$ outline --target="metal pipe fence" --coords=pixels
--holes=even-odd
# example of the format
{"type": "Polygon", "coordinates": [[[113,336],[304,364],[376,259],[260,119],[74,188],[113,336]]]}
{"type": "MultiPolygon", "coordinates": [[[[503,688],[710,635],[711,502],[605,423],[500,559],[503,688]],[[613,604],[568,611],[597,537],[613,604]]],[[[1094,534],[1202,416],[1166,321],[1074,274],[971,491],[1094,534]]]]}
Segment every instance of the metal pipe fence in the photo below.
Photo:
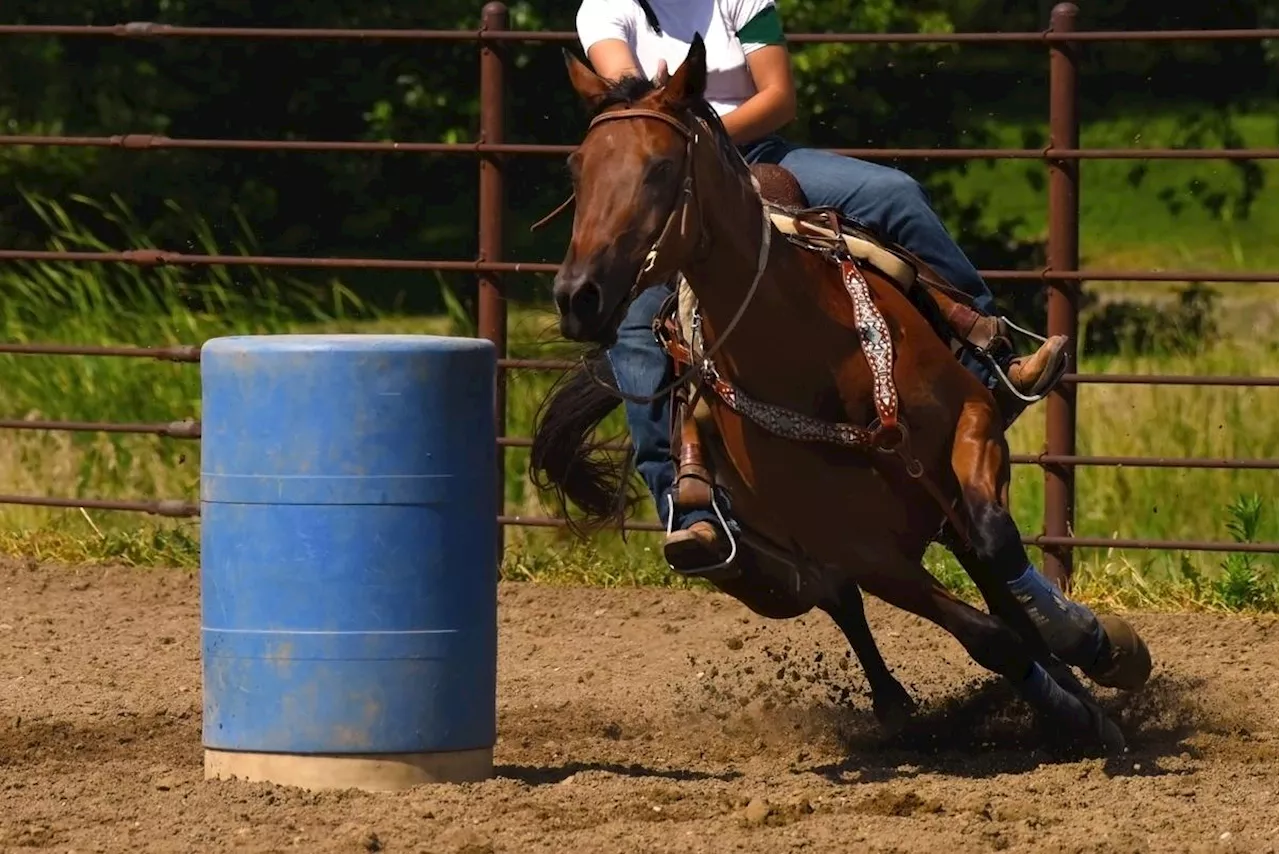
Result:
{"type": "MultiPolygon", "coordinates": [[[[506,5],[493,1],[484,7],[479,30],[187,27],[148,22],[107,25],[0,25],[0,36],[54,36],[68,38],[400,41],[474,43],[479,49],[480,118],[477,140],[469,143],[202,139],[135,133],[104,136],[0,135],[0,146],[112,148],[139,152],[176,149],[463,156],[478,158],[479,205],[477,258],[447,260],[192,254],[151,248],[101,252],[0,250],[0,262],[112,263],[139,266],[243,266],[342,269],[432,270],[475,274],[478,282],[478,334],[494,342],[500,356],[495,412],[500,454],[496,487],[501,493],[504,449],[529,447],[528,437],[506,437],[506,374],[514,370],[551,371],[570,367],[564,359],[507,359],[506,275],[556,272],[555,264],[504,259],[505,190],[511,156],[564,156],[575,148],[565,144],[515,144],[504,142],[507,64],[502,45],[513,43],[575,43],[575,33],[511,31],[506,5]]],[[[836,153],[864,158],[1043,160],[1047,168],[1049,193],[1047,266],[1038,270],[981,270],[989,281],[1016,281],[1047,288],[1049,333],[1069,335],[1075,364],[1081,285],[1086,281],[1277,283],[1277,271],[1079,269],[1079,162],[1085,160],[1277,159],[1278,149],[1080,148],[1078,47],[1086,43],[1277,40],[1280,30],[1077,31],[1075,4],[1059,3],[1044,32],[960,33],[789,34],[791,43],[1040,45],[1047,52],[1049,67],[1049,143],[1041,149],[975,149],[834,148],[836,153]]],[[[1273,459],[1178,458],[1082,455],[1076,453],[1077,388],[1089,384],[1278,388],[1277,376],[1163,376],[1070,373],[1045,403],[1046,439],[1043,453],[1014,455],[1013,464],[1038,466],[1044,470],[1045,503],[1043,533],[1023,540],[1044,550],[1046,573],[1069,580],[1074,547],[1274,553],[1279,544],[1075,537],[1076,468],[1084,466],[1242,470],[1276,470],[1280,462],[1273,459]]],[[[147,347],[0,342],[0,353],[40,356],[96,356],[199,363],[200,344],[147,347]]],[[[200,438],[200,422],[191,419],[149,424],[0,418],[0,429],[143,434],[190,440],[200,438]]],[[[0,495],[0,504],[130,511],[175,518],[199,516],[199,503],[183,499],[139,501],[0,495]]],[[[504,515],[496,519],[499,538],[503,526],[564,527],[564,519],[504,515]]],[[[654,523],[635,523],[629,530],[660,531],[654,523]]],[[[611,443],[600,447],[627,453],[628,443],[611,443]]]]}

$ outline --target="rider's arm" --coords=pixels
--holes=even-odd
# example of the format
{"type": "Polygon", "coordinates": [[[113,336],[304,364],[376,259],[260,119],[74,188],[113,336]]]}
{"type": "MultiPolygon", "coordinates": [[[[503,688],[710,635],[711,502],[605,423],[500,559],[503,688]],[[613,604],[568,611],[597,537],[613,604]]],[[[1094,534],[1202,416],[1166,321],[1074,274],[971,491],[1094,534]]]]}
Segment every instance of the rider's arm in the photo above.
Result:
{"type": "MultiPolygon", "coordinates": [[[[746,58],[746,63],[757,92],[723,118],[723,123],[732,140],[739,144],[752,141],[777,130],[792,120],[796,111],[796,97],[789,58],[779,16],[773,0],[726,0],[731,21],[725,23],[735,29],[746,58]]],[[[629,42],[630,29],[638,24],[628,13],[632,4],[621,4],[614,0],[582,0],[576,18],[577,33],[595,72],[604,79],[615,80],[628,75],[643,76],[629,42]]]]}
{"type": "Polygon", "coordinates": [[[726,7],[746,58],[746,63],[758,92],[722,118],[724,125],[734,142],[740,144],[753,141],[779,129],[792,120],[796,113],[796,95],[791,73],[791,65],[780,18],[774,0],[726,0],[726,7]]]}
{"type": "Polygon", "coordinates": [[[596,42],[586,51],[593,70],[600,76],[608,80],[617,80],[625,76],[643,77],[643,75],[638,68],[632,51],[627,42],[616,38],[607,38],[596,42]]]}
{"type": "Polygon", "coordinates": [[[631,28],[635,26],[634,17],[629,14],[631,4],[620,3],[616,0],[583,0],[579,7],[576,18],[576,28],[579,39],[596,74],[608,80],[617,80],[625,76],[643,76],[629,42],[631,28]]]}
{"type": "Polygon", "coordinates": [[[768,45],[747,55],[747,65],[757,88],[756,93],[723,117],[723,123],[734,143],[739,144],[751,142],[780,129],[796,116],[796,97],[787,50],[784,45],[768,45]]]}

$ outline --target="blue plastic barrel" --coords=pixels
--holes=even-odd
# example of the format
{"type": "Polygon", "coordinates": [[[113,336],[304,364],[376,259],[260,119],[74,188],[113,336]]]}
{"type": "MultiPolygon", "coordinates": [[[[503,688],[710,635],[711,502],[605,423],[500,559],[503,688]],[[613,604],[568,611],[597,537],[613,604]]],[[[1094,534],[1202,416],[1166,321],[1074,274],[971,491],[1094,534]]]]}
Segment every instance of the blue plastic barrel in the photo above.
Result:
{"type": "Polygon", "coordinates": [[[494,421],[495,350],[487,340],[413,335],[283,335],[213,338],[202,349],[201,583],[203,718],[206,776],[245,778],[312,787],[396,788],[421,782],[479,779],[491,776],[496,723],[496,443],[494,421]]]}

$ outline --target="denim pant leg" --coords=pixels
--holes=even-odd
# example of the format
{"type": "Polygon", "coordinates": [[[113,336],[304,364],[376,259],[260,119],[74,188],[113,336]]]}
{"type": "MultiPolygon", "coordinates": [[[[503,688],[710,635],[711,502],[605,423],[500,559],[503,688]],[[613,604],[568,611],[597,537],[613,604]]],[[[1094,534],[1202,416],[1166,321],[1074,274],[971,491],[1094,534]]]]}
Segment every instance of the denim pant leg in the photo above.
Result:
{"type": "Polygon", "coordinates": [[[976,309],[988,314],[994,313],[994,298],[982,277],[953,239],[931,206],[926,191],[916,180],[896,169],[815,149],[792,148],[781,157],[780,164],[795,175],[812,205],[836,207],[852,219],[870,226],[918,255],[957,288],[974,298],[976,309]]]}
{"type": "MultiPolygon", "coordinates": [[[[645,290],[632,303],[619,327],[617,339],[607,353],[618,387],[623,393],[640,397],[650,396],[674,379],[671,362],[652,334],[652,322],[663,301],[671,292],[670,287],[659,285],[645,290]]],[[[670,454],[671,403],[669,393],[650,403],[624,402],[625,414],[633,446],[636,468],[651,493],[662,523],[667,524],[668,497],[674,484],[675,470],[670,454]]],[[[715,519],[714,514],[705,510],[678,515],[672,530],[683,529],[702,519],[715,519]]]]}
{"type": "MultiPolygon", "coordinates": [[[[974,298],[975,307],[987,314],[994,313],[994,298],[983,279],[949,234],[929,203],[927,195],[918,182],[898,170],[814,149],[795,147],[775,134],[740,148],[746,161],[780,164],[793,173],[812,206],[835,206],[852,219],[873,227],[920,256],[958,288],[974,298]]],[[[988,366],[966,349],[959,354],[959,362],[990,389],[995,387],[997,379],[988,366]]]]}

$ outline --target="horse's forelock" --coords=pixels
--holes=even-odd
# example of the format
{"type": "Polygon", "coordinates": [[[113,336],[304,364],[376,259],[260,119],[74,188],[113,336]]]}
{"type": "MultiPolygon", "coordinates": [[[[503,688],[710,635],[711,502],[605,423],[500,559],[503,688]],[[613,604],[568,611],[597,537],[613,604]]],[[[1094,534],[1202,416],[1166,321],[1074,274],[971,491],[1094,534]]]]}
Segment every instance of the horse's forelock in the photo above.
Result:
{"type": "Polygon", "coordinates": [[[596,115],[613,106],[631,106],[659,89],[653,81],[642,76],[627,75],[611,82],[610,88],[606,91],[596,107],[596,115]]]}

